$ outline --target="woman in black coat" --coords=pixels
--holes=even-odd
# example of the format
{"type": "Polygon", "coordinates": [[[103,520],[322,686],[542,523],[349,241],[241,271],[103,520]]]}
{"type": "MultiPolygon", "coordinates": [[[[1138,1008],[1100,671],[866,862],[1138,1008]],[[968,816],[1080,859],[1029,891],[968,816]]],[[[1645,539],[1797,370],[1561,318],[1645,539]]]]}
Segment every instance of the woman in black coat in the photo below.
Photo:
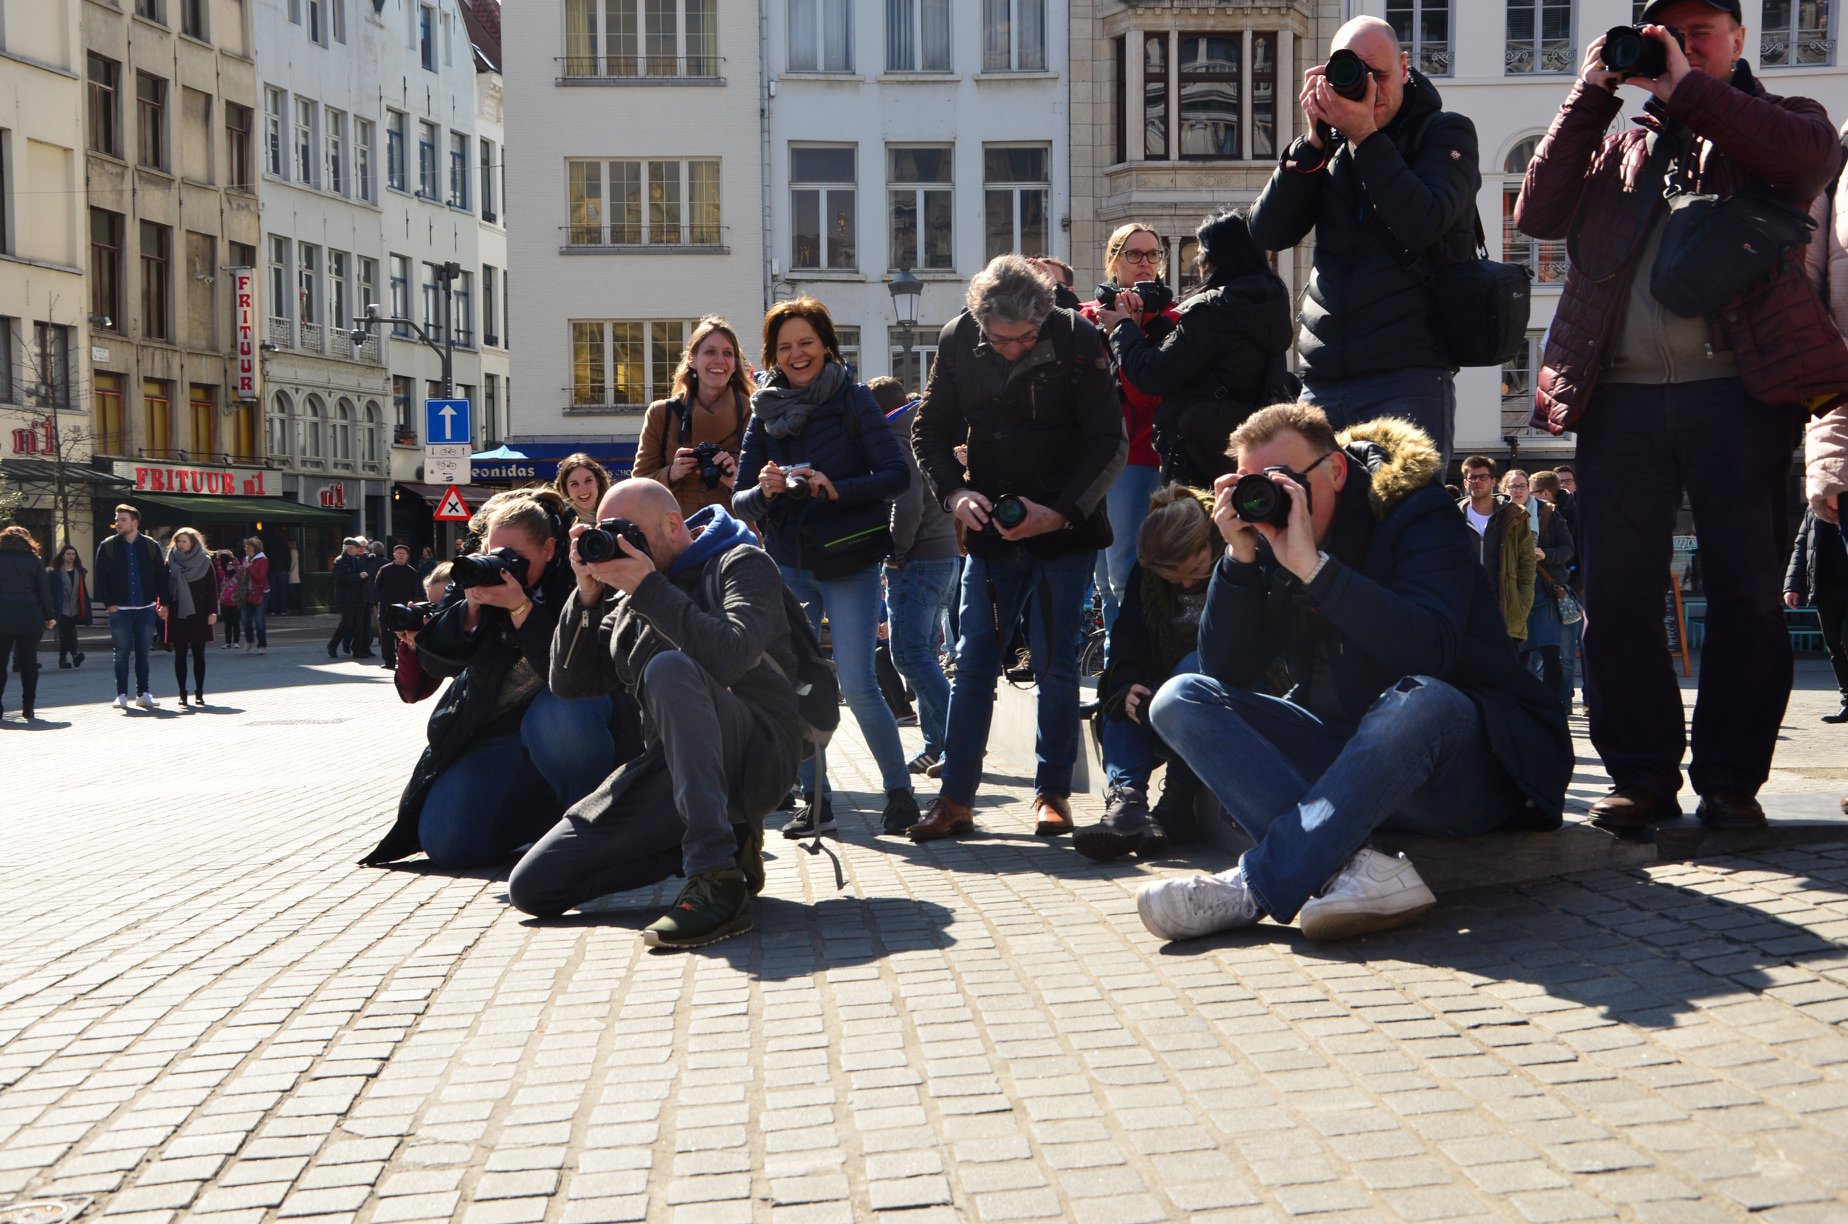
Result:
{"type": "Polygon", "coordinates": [[[1141,300],[1132,292],[1118,295],[1116,308],[1098,313],[1120,375],[1145,392],[1163,398],[1155,419],[1155,444],[1162,457],[1162,478],[1204,488],[1235,466],[1225,453],[1230,433],[1257,408],[1295,399],[1301,387],[1284,363],[1294,333],[1288,291],[1250,235],[1244,210],[1223,210],[1206,217],[1196,231],[1204,288],[1182,303],[1175,327],[1157,344],[1149,340],[1135,321],[1141,300]]]}
{"type": "Polygon", "coordinates": [[[57,624],[49,577],[36,540],[25,527],[13,525],[0,532],[0,696],[4,695],[11,658],[22,679],[22,714],[27,722],[33,721],[39,668],[37,656],[39,643],[45,631],[57,624]]]}
{"type": "Polygon", "coordinates": [[[214,640],[219,607],[220,585],[211,554],[201,534],[192,527],[176,528],[166,556],[172,600],[161,608],[160,615],[165,623],[166,642],[172,647],[180,708],[187,709],[186,663],[189,652],[193,661],[194,695],[197,706],[203,708],[203,679],[205,674],[207,645],[214,640]]]}

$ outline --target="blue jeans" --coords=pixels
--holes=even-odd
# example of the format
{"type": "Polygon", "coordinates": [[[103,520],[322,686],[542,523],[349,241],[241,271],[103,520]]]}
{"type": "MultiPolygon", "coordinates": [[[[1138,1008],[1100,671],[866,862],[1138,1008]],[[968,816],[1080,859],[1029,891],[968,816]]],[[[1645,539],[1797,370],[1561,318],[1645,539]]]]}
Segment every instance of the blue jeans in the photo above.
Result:
{"type": "Polygon", "coordinates": [[[134,609],[119,608],[108,617],[112,640],[116,693],[128,693],[127,683],[132,651],[136,682],[135,695],[148,693],[151,650],[158,621],[156,607],[134,609]]]}
{"type": "Polygon", "coordinates": [[[1131,569],[1137,561],[1137,538],[1140,526],[1149,511],[1151,497],[1161,484],[1159,467],[1130,465],[1125,467],[1106,495],[1106,511],[1113,538],[1112,545],[1100,552],[1096,569],[1097,587],[1102,600],[1104,626],[1107,635],[1114,624],[1131,569]]]}
{"type": "Polygon", "coordinates": [[[887,570],[887,601],[890,619],[890,647],[894,665],[914,690],[925,753],[941,754],[951,687],[937,659],[936,643],[944,610],[949,602],[959,563],[957,558],[913,560],[901,568],[887,570]]]}
{"type": "Polygon", "coordinates": [[[1266,913],[1285,923],[1381,828],[1453,837],[1487,833],[1514,815],[1523,801],[1519,788],[1492,754],[1481,715],[1469,697],[1449,684],[1426,676],[1406,676],[1381,695],[1356,725],[1324,722],[1291,702],[1223,685],[1207,675],[1187,673],[1165,683],[1151,704],[1151,724],[1211,790],[1256,845],[1242,860],[1244,876],[1266,913]]]}
{"type": "Polygon", "coordinates": [[[951,664],[955,663],[959,636],[960,590],[966,559],[960,556],[955,559],[949,593],[946,598],[942,619],[943,647],[945,655],[951,664]]]}
{"type": "Polygon", "coordinates": [[[616,769],[614,740],[608,728],[612,700],[607,696],[567,701],[544,689],[528,706],[518,734],[493,737],[475,743],[434,782],[419,817],[419,839],[431,863],[448,868],[477,868],[503,863],[519,845],[534,841],[552,827],[561,812],[580,799],[616,769]]]}
{"type": "Polygon", "coordinates": [[[1449,471],[1456,410],[1454,375],[1446,368],[1405,368],[1362,377],[1311,383],[1305,379],[1302,400],[1321,407],[1336,431],[1383,416],[1396,416],[1409,420],[1430,435],[1441,455],[1440,473],[1449,471]]]}
{"type": "Polygon", "coordinates": [[[1017,547],[1001,558],[967,557],[961,591],[961,635],[956,673],[952,682],[941,777],[943,797],[963,805],[974,803],[992,720],[1001,650],[1012,635],[1030,595],[1034,597],[1034,613],[1028,622],[1028,637],[1038,676],[1035,790],[1049,796],[1068,796],[1079,742],[1077,657],[1082,640],[1084,602],[1097,556],[1090,550],[1048,560],[1039,560],[1017,547]]]}
{"type": "Polygon", "coordinates": [[[260,601],[255,604],[246,603],[242,610],[242,618],[244,637],[249,641],[253,641],[259,649],[267,649],[267,628],[268,608],[266,602],[260,601]]]}
{"type": "MultiPolygon", "coordinates": [[[[1103,759],[1107,787],[1128,786],[1145,794],[1158,761],[1171,757],[1171,751],[1149,725],[1149,698],[1145,698],[1141,711],[1141,722],[1126,717],[1104,719],[1101,736],[1103,759]]],[[[1197,672],[1199,665],[1198,653],[1190,652],[1168,675],[1181,675],[1197,672]]]]}
{"type": "MultiPolygon", "coordinates": [[[[880,770],[884,790],[910,789],[909,775],[895,719],[880,690],[873,666],[881,604],[881,565],[874,565],[833,581],[818,581],[810,571],[781,567],[782,577],[801,603],[818,633],[824,611],[830,626],[833,651],[842,691],[880,770]]],[[[801,763],[798,782],[805,795],[826,791],[825,757],[820,753],[801,763]]]]}
{"type": "Polygon", "coordinates": [[[1561,683],[1560,698],[1563,705],[1570,707],[1573,701],[1576,684],[1578,655],[1580,648],[1584,624],[1582,616],[1577,622],[1563,626],[1563,642],[1561,648],[1561,683]]]}

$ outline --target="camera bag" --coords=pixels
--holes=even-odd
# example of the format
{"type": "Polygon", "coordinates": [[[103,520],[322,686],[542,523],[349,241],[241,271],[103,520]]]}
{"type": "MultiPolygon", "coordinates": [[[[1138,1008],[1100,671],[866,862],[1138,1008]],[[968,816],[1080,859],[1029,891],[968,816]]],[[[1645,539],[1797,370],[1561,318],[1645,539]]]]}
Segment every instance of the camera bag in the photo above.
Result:
{"type": "Polygon", "coordinates": [[[1650,275],[1650,290],[1663,307],[1682,317],[1715,316],[1734,298],[1773,274],[1793,253],[1808,245],[1814,226],[1813,218],[1754,181],[1731,196],[1686,193],[1672,194],[1658,254],[1650,275]]]}
{"type": "MultiPolygon", "coordinates": [[[[819,516],[812,516],[816,501],[812,499],[797,510],[798,568],[809,571],[819,581],[834,581],[883,561],[891,552],[890,501],[885,499],[844,510],[832,510],[819,516]]],[[[843,393],[846,431],[862,461],[866,462],[851,383],[843,393]]]]}

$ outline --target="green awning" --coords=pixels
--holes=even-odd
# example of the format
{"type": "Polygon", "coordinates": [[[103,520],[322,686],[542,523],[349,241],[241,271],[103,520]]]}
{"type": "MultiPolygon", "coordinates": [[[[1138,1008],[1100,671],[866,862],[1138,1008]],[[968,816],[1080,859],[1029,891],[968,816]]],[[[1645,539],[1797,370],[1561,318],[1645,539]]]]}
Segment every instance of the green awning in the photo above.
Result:
{"type": "Polygon", "coordinates": [[[312,507],[280,498],[173,494],[151,494],[135,492],[121,495],[145,514],[151,509],[166,512],[158,517],[169,518],[180,524],[200,522],[275,522],[328,525],[344,525],[350,521],[350,512],[312,507]]]}

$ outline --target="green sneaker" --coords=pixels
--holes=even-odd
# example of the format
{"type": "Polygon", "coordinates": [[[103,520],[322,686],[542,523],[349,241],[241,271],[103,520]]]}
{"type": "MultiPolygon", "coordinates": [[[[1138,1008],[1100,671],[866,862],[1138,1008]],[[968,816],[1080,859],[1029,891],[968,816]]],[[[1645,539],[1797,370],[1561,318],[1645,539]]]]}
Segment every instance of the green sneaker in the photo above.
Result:
{"type": "Polygon", "coordinates": [[[689,948],[707,945],[753,929],[753,919],[749,891],[744,872],[735,867],[712,871],[689,878],[668,913],[644,930],[643,939],[651,947],[689,948]]]}
{"type": "Polygon", "coordinates": [[[751,896],[761,895],[766,883],[766,874],[763,855],[764,834],[763,823],[760,819],[749,821],[739,827],[744,830],[745,839],[737,854],[737,862],[751,896]]]}

